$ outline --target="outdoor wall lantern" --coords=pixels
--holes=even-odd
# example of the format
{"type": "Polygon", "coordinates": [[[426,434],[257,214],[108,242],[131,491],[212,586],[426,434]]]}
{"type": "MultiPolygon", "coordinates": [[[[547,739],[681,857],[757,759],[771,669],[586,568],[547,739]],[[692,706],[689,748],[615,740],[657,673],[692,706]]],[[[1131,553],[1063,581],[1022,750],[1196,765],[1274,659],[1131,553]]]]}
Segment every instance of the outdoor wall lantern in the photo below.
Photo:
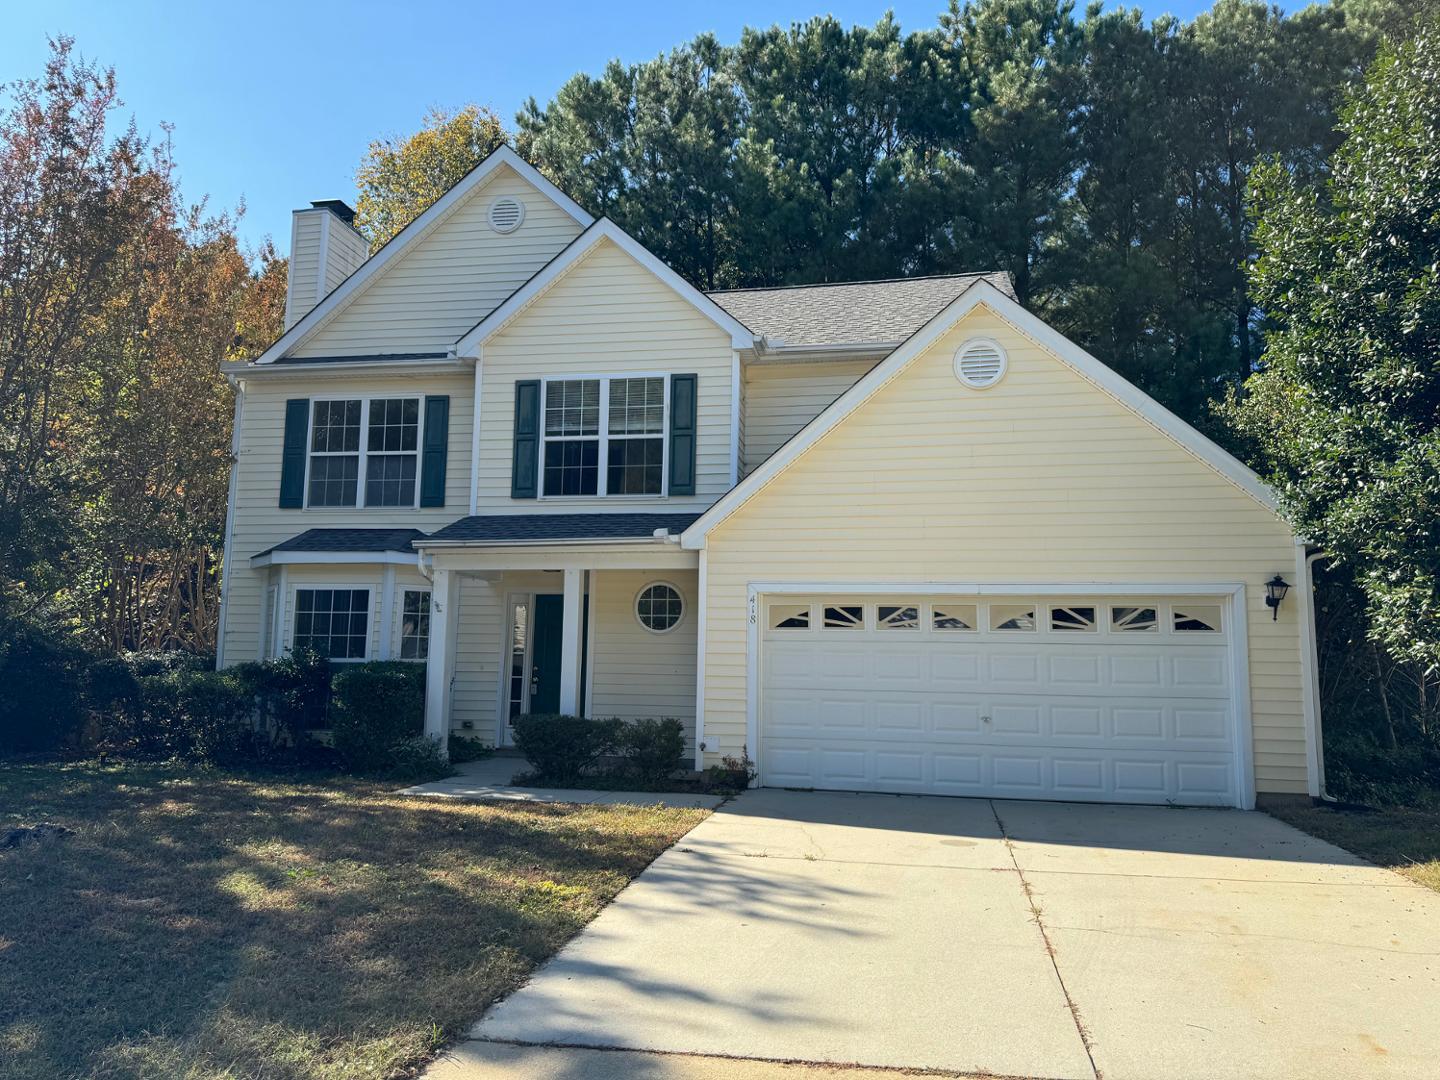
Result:
{"type": "Polygon", "coordinates": [[[1272,621],[1278,620],[1278,608],[1290,588],[1289,584],[1278,573],[1266,583],[1266,603],[1272,610],[1272,621]]]}

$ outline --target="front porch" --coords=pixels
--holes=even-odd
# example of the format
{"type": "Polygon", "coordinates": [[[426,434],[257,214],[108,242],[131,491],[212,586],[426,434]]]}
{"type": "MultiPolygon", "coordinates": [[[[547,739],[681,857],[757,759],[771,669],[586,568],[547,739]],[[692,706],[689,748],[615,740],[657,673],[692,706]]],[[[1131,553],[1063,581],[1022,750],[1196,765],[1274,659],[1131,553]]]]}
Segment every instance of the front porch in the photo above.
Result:
{"type": "Polygon", "coordinates": [[[646,537],[644,542],[540,542],[524,544],[419,544],[432,585],[427,666],[425,734],[443,741],[455,733],[503,748],[513,744],[511,723],[525,713],[556,713],[629,719],[673,717],[686,727],[687,751],[694,752],[699,611],[698,556],[661,537],[646,537]]]}

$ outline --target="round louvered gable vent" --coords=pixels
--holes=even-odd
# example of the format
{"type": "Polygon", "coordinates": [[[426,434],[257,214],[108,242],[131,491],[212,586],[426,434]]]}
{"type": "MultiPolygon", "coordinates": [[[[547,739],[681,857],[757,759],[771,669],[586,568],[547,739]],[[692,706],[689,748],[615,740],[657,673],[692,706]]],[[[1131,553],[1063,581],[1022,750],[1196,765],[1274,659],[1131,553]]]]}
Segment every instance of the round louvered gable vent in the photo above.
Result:
{"type": "Polygon", "coordinates": [[[988,339],[975,339],[962,346],[956,353],[954,364],[956,376],[962,383],[974,389],[986,389],[998,383],[1005,374],[1008,361],[1005,351],[999,344],[988,339]]]}
{"type": "Polygon", "coordinates": [[[498,233],[507,234],[516,230],[523,221],[525,214],[524,204],[514,197],[504,196],[491,203],[488,213],[489,226],[498,233]]]}

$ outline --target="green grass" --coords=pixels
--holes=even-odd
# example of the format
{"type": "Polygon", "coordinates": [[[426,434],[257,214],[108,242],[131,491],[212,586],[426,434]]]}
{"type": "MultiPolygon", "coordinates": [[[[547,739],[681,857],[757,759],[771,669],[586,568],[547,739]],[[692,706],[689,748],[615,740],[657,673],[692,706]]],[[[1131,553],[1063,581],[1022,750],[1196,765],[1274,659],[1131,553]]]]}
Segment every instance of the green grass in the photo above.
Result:
{"type": "Polygon", "coordinates": [[[75,830],[74,836],[0,852],[0,1077],[11,1080],[81,1076],[179,1078],[360,1078],[408,1076],[580,929],[633,877],[706,814],[700,810],[465,803],[397,797],[375,783],[335,778],[253,777],[162,766],[0,765],[0,830],[50,820],[75,830]]]}
{"type": "Polygon", "coordinates": [[[1271,814],[1310,834],[1330,842],[1378,865],[1389,868],[1422,885],[1440,892],[1440,799],[1428,805],[1359,810],[1334,808],[1326,806],[1276,806],[1268,809],[1271,814]]]}

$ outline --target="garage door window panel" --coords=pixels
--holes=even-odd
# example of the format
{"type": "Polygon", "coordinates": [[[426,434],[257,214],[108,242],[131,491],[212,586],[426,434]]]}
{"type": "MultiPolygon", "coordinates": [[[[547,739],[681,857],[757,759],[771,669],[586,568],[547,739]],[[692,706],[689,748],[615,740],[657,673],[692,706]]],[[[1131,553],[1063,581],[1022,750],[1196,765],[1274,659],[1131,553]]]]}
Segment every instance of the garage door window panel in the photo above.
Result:
{"type": "Polygon", "coordinates": [[[1220,605],[1207,604],[1175,605],[1173,612],[1173,629],[1178,633],[1219,633],[1221,629],[1220,605]]]}
{"type": "Polygon", "coordinates": [[[1110,610],[1111,616],[1111,629],[1116,632],[1127,633],[1154,633],[1158,631],[1159,623],[1156,607],[1134,606],[1112,606],[1110,610]]]}
{"type": "Polygon", "coordinates": [[[941,605],[933,605],[931,624],[936,631],[975,631],[979,624],[977,605],[947,604],[941,605]]]}
{"type": "Polygon", "coordinates": [[[903,629],[908,630],[918,630],[920,626],[919,611],[917,605],[879,605],[877,609],[877,628],[883,630],[903,629]]]}
{"type": "Polygon", "coordinates": [[[990,607],[990,624],[992,630],[1004,632],[1034,632],[1037,627],[1035,614],[1036,606],[1032,604],[1017,605],[1013,604],[997,604],[990,607]]]}
{"type": "Polygon", "coordinates": [[[1056,606],[1050,608],[1050,630],[1062,632],[1097,632],[1096,609],[1092,606],[1056,606]]]}
{"type": "Polygon", "coordinates": [[[864,628],[864,607],[860,605],[826,605],[824,608],[822,626],[826,629],[860,630],[864,628]]]}
{"type": "Polygon", "coordinates": [[[775,630],[808,630],[811,625],[811,613],[809,605],[797,604],[777,604],[770,607],[770,627],[775,630]]]}

